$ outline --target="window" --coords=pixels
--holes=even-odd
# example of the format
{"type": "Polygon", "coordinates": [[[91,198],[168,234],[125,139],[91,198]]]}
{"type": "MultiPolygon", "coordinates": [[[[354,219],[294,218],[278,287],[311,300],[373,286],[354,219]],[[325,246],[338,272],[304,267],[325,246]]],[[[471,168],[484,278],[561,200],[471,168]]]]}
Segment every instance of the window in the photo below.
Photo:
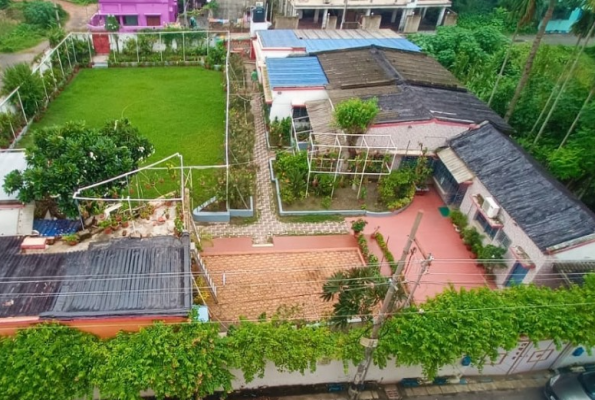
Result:
{"type": "Polygon", "coordinates": [[[528,273],[529,269],[526,268],[517,261],[512,267],[511,272],[506,281],[505,286],[509,287],[519,285],[521,284],[528,273]]]}
{"type": "Polygon", "coordinates": [[[293,119],[302,118],[308,117],[307,109],[304,107],[294,107],[293,110],[293,119]]]}
{"type": "Polygon", "coordinates": [[[475,221],[477,221],[484,231],[486,235],[493,239],[496,235],[500,229],[495,227],[492,227],[482,213],[478,211],[474,217],[475,221]]]}
{"type": "Polygon", "coordinates": [[[160,16],[158,15],[156,16],[146,16],[147,26],[160,26],[161,24],[160,16]]]}
{"type": "Polygon", "coordinates": [[[511,245],[512,243],[510,239],[504,232],[502,229],[500,229],[496,236],[496,240],[501,244],[501,246],[508,249],[511,245]]]}
{"type": "Polygon", "coordinates": [[[446,167],[442,161],[438,159],[434,164],[434,176],[444,195],[445,202],[450,205],[460,206],[467,190],[467,185],[459,185],[448,169],[446,167]]]}
{"type": "Polygon", "coordinates": [[[123,17],[123,25],[126,26],[138,26],[138,16],[134,15],[126,15],[124,16],[123,17]]]}

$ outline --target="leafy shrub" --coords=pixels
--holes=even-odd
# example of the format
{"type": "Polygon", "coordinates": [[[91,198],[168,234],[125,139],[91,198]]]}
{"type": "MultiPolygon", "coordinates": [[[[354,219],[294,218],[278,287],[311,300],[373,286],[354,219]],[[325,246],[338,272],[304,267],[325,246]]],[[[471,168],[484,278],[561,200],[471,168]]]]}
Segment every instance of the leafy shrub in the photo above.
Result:
{"type": "Polygon", "coordinates": [[[295,200],[305,197],[305,194],[307,185],[308,165],[306,152],[300,152],[295,155],[287,152],[278,152],[274,166],[276,174],[279,180],[281,187],[281,194],[283,198],[285,192],[285,198],[295,200]]]}
{"type": "Polygon", "coordinates": [[[507,250],[503,247],[490,244],[481,247],[477,255],[481,262],[484,267],[488,273],[492,273],[494,268],[502,268],[506,267],[504,260],[504,256],[507,250]]]}
{"type": "Polygon", "coordinates": [[[408,168],[400,168],[381,180],[378,188],[378,192],[380,201],[391,209],[394,210],[401,208],[410,203],[413,198],[415,191],[415,177],[412,169],[408,168]]]}
{"type": "Polygon", "coordinates": [[[24,23],[16,24],[6,21],[0,21],[0,52],[5,53],[12,53],[35,46],[44,39],[42,29],[36,26],[24,23]]]}
{"type": "Polygon", "coordinates": [[[207,59],[207,63],[212,67],[216,65],[220,65],[224,64],[226,56],[226,49],[223,43],[219,42],[213,47],[209,48],[207,59]]]}
{"type": "Polygon", "coordinates": [[[55,26],[50,29],[48,33],[48,38],[51,48],[55,47],[65,38],[66,34],[64,30],[59,27],[55,26]]]}
{"type": "MultiPolygon", "coordinates": [[[[39,74],[32,74],[30,67],[25,63],[21,63],[7,68],[2,79],[3,85],[2,94],[8,94],[18,87],[20,87],[19,93],[23,104],[24,111],[28,117],[33,116],[39,108],[44,98],[44,92],[42,79],[39,74]]],[[[14,106],[20,107],[18,96],[12,96],[14,106]]]]}
{"type": "Polygon", "coordinates": [[[468,223],[468,221],[466,215],[464,214],[459,210],[453,210],[450,215],[450,218],[453,224],[461,231],[467,227],[468,223]]]}
{"type": "Polygon", "coordinates": [[[290,141],[292,125],[292,121],[290,117],[287,117],[280,120],[276,117],[270,124],[270,137],[272,145],[280,147],[285,146],[289,146],[291,142],[290,141]]]}
{"type": "Polygon", "coordinates": [[[27,23],[44,28],[49,28],[58,25],[58,21],[56,15],[56,13],[61,20],[67,16],[67,14],[60,5],[54,4],[50,2],[36,0],[31,2],[24,2],[23,15],[27,23]]]}
{"type": "Polygon", "coordinates": [[[10,0],[0,0],[0,9],[3,9],[1,10],[8,8],[10,6],[11,2],[10,0]]]}

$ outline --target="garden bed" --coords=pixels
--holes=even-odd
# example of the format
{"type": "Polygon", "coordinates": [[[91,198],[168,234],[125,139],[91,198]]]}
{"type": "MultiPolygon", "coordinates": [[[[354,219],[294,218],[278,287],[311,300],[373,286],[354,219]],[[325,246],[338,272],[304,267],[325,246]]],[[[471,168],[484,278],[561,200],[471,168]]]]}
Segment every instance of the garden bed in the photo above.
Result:
{"type": "Polygon", "coordinates": [[[299,211],[314,210],[318,211],[327,210],[357,210],[377,212],[385,212],[389,211],[386,207],[378,202],[378,198],[377,183],[370,182],[370,183],[362,185],[362,191],[365,190],[367,194],[365,200],[358,200],[357,195],[357,188],[355,191],[350,187],[339,187],[335,189],[334,194],[329,207],[326,203],[327,208],[323,207],[324,198],[313,196],[298,200],[291,204],[283,204],[284,211],[299,211]]]}

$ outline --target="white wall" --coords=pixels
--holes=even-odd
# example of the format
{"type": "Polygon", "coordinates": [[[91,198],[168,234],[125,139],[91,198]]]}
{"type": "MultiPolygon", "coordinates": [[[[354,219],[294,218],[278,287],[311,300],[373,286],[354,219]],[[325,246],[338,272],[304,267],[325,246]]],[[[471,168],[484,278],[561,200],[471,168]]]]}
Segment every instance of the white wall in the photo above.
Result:
{"type": "Polygon", "coordinates": [[[589,242],[570,249],[556,253],[555,256],[556,259],[569,261],[572,260],[591,260],[595,259],[595,242],[589,242]]]}
{"type": "MultiPolygon", "coordinates": [[[[409,146],[409,153],[413,154],[420,149],[420,142],[431,152],[438,148],[447,145],[447,140],[469,129],[469,125],[461,124],[446,123],[441,121],[433,120],[424,123],[405,123],[381,125],[374,126],[369,130],[369,134],[386,135],[391,135],[397,147],[400,154],[404,154],[405,150],[409,146]]],[[[367,140],[370,144],[372,142],[367,140]]]]}
{"type": "MultiPolygon", "coordinates": [[[[531,269],[526,276],[523,283],[530,283],[538,272],[545,267],[551,267],[551,260],[545,255],[539,249],[502,207],[499,217],[503,224],[503,231],[510,239],[513,246],[521,246],[535,265],[535,268],[531,269]]],[[[475,223],[474,218],[477,209],[472,196],[479,194],[484,198],[489,197],[493,197],[477,177],[468,189],[462,202],[460,209],[468,218],[470,223],[478,229],[478,231],[483,232],[481,226],[475,223]]],[[[503,285],[510,273],[515,260],[509,251],[506,256],[509,260],[507,269],[495,269],[497,285],[503,285]]],[[[498,246],[498,243],[486,236],[484,244],[492,243],[498,246]]]]}
{"type": "Polygon", "coordinates": [[[280,92],[272,88],[273,104],[272,102],[270,113],[270,120],[274,120],[276,117],[280,119],[292,116],[292,107],[304,107],[307,101],[322,100],[328,99],[328,95],[325,89],[301,90],[284,90],[280,92]]]}
{"type": "Polygon", "coordinates": [[[569,366],[580,365],[595,363],[595,350],[593,348],[590,356],[587,351],[585,346],[569,346],[566,349],[556,362],[555,367],[558,368],[569,366]],[[580,347],[586,350],[579,356],[573,356],[572,353],[580,347]]]}

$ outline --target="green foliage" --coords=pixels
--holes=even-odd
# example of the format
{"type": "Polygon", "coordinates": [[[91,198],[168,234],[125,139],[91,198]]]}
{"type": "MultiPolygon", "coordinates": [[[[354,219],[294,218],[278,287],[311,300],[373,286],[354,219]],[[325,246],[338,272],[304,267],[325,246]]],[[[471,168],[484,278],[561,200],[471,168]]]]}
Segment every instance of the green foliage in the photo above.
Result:
{"type": "Polygon", "coordinates": [[[120,29],[120,25],[118,19],[113,15],[109,15],[106,17],[105,28],[106,30],[110,32],[118,32],[120,29]]]}
{"type": "Polygon", "coordinates": [[[345,271],[339,271],[333,274],[325,283],[323,287],[323,293],[321,297],[325,302],[336,301],[333,305],[333,314],[330,320],[331,324],[344,328],[348,326],[349,320],[359,318],[363,321],[371,321],[374,309],[384,298],[388,289],[388,283],[387,278],[381,275],[378,266],[356,267],[345,271]]]}
{"type": "Polygon", "coordinates": [[[452,210],[450,214],[450,218],[453,224],[461,231],[463,231],[468,225],[468,220],[466,215],[464,214],[459,210],[452,210]]]}
{"type": "MultiPolygon", "coordinates": [[[[24,171],[12,171],[7,175],[3,188],[9,193],[17,192],[19,200],[25,203],[33,201],[44,201],[56,205],[61,214],[71,217],[78,216],[78,210],[72,198],[74,191],[78,188],[108,179],[137,168],[140,162],[153,153],[153,146],[126,120],[110,121],[100,130],[90,128],[81,123],[69,123],[35,132],[33,145],[26,151],[27,167],[24,171]]],[[[94,193],[99,196],[105,196],[110,190],[120,188],[121,182],[112,182],[100,187],[101,192],[94,193]]]]}
{"type": "Polygon", "coordinates": [[[291,141],[292,121],[290,117],[287,117],[280,120],[276,117],[273,121],[270,122],[270,136],[271,145],[281,147],[290,145],[291,141]]]}
{"type": "Polygon", "coordinates": [[[463,230],[463,241],[467,247],[469,247],[475,254],[479,253],[483,245],[483,235],[480,234],[475,227],[469,227],[463,230]]]}
{"type": "MultiPolygon", "coordinates": [[[[32,117],[43,105],[44,96],[44,92],[42,79],[39,74],[32,74],[30,67],[25,63],[20,63],[5,69],[2,79],[3,83],[2,94],[8,94],[20,86],[19,94],[25,112],[28,117],[32,117]]],[[[14,96],[10,99],[15,107],[20,108],[20,105],[18,96],[14,96]]]]}
{"type": "Polygon", "coordinates": [[[0,0],[0,10],[3,10],[9,7],[11,3],[11,0],[0,0]]]}
{"type": "Polygon", "coordinates": [[[227,53],[227,50],[223,42],[218,42],[215,47],[210,47],[208,51],[207,62],[210,67],[213,67],[217,65],[224,65],[227,53]]]}
{"type": "Polygon", "coordinates": [[[394,256],[389,249],[387,244],[383,236],[380,232],[376,231],[371,235],[372,239],[376,240],[376,241],[382,252],[385,260],[387,261],[391,269],[392,273],[395,273],[397,268],[398,264],[395,260],[394,256]]]}
{"type": "Polygon", "coordinates": [[[19,331],[14,337],[1,337],[0,342],[0,362],[2,366],[2,374],[0,374],[0,398],[7,399],[58,400],[81,398],[88,396],[92,396],[94,369],[101,363],[98,352],[99,342],[92,336],[66,326],[50,324],[45,324],[37,327],[19,331]]]}
{"type": "MultiPolygon", "coordinates": [[[[334,112],[334,119],[336,126],[343,130],[348,134],[364,134],[373,122],[375,117],[379,113],[378,100],[374,98],[367,100],[363,100],[358,97],[343,101],[336,105],[334,112]]],[[[350,145],[354,145],[356,141],[354,137],[349,137],[350,145]]]]}
{"type": "Polygon", "coordinates": [[[157,399],[175,397],[181,399],[193,399],[195,395],[201,397],[211,394],[221,388],[225,391],[231,391],[232,374],[227,370],[228,354],[222,346],[217,346],[218,326],[211,324],[195,324],[173,325],[157,324],[136,334],[120,333],[117,338],[108,341],[104,348],[104,362],[97,366],[97,381],[102,397],[124,399],[139,399],[141,390],[153,389],[157,399]]]}
{"type": "Polygon", "coordinates": [[[378,189],[379,197],[380,201],[392,210],[397,210],[409,204],[412,200],[415,193],[415,175],[412,169],[404,167],[394,171],[380,181],[378,189]]]}
{"type": "Polygon", "coordinates": [[[9,21],[0,21],[0,53],[11,53],[33,47],[43,40],[43,31],[38,27],[33,25],[22,23],[17,24],[9,21]]]}
{"type": "Polygon", "coordinates": [[[299,152],[295,154],[287,152],[278,152],[276,156],[276,160],[274,164],[274,170],[281,187],[281,198],[285,204],[290,204],[299,199],[304,198],[306,193],[308,169],[307,152],[299,152]]]}
{"type": "Polygon", "coordinates": [[[65,31],[61,28],[56,26],[51,28],[48,33],[48,37],[50,44],[51,47],[55,47],[64,39],[66,35],[65,31]]]}
{"type": "Polygon", "coordinates": [[[478,253],[478,258],[488,273],[492,273],[495,268],[502,268],[506,267],[504,259],[507,249],[502,247],[489,244],[481,247],[478,253]]]}
{"type": "Polygon", "coordinates": [[[367,221],[361,218],[358,219],[351,222],[351,228],[354,232],[355,233],[359,233],[363,231],[365,227],[368,223],[367,221]]]}
{"type": "Polygon", "coordinates": [[[67,14],[60,5],[47,1],[33,0],[35,1],[24,2],[23,11],[24,20],[29,24],[41,27],[46,29],[58,25],[58,21],[56,18],[56,14],[62,21],[67,15],[67,14]]]}

